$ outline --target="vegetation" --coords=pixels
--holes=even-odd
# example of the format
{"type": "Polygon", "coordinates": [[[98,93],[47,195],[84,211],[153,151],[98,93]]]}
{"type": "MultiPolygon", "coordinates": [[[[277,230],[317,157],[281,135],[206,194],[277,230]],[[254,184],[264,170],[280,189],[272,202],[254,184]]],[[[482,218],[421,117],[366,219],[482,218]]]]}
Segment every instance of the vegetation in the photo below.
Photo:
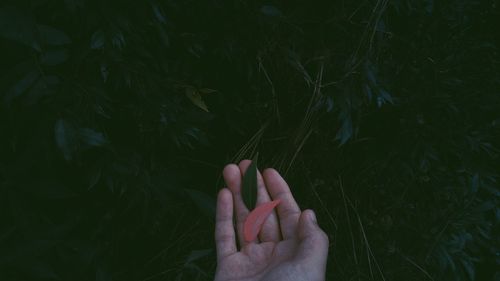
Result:
{"type": "Polygon", "coordinates": [[[215,267],[213,234],[215,195],[224,184],[220,174],[225,164],[259,156],[259,168],[274,167],[284,175],[302,208],[313,208],[331,241],[327,280],[498,280],[500,276],[500,202],[499,175],[500,113],[499,1],[428,0],[326,1],[175,1],[5,0],[0,5],[0,43],[2,47],[0,85],[0,280],[212,280],[215,267]]]}

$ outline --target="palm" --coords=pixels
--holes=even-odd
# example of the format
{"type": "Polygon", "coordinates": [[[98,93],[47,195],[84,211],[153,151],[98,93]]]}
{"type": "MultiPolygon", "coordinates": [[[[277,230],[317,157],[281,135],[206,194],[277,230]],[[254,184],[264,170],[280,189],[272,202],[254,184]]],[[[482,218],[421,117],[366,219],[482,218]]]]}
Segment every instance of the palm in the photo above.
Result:
{"type": "Polygon", "coordinates": [[[273,212],[266,220],[258,237],[253,241],[244,241],[243,236],[243,224],[249,212],[241,197],[241,176],[249,165],[250,160],[244,160],[238,165],[228,165],[224,170],[224,178],[230,190],[222,188],[218,198],[215,236],[217,249],[217,269],[215,281],[243,280],[247,281],[268,280],[276,281],[283,280],[323,280],[328,248],[328,239],[326,235],[311,219],[307,219],[306,211],[301,212],[291,193],[287,184],[275,170],[269,169],[264,172],[264,177],[258,172],[258,182],[257,205],[269,202],[271,198],[282,200],[277,208],[278,212],[273,212]],[[236,234],[233,223],[233,206],[236,214],[236,234]],[[236,236],[241,247],[239,252],[236,247],[236,236]]]}
{"type": "Polygon", "coordinates": [[[294,254],[297,242],[292,240],[277,242],[266,242],[258,244],[252,244],[248,245],[241,251],[228,256],[224,258],[220,261],[219,274],[224,276],[229,280],[278,280],[275,278],[271,279],[272,275],[283,276],[288,276],[294,271],[295,265],[293,261],[294,254]]]}

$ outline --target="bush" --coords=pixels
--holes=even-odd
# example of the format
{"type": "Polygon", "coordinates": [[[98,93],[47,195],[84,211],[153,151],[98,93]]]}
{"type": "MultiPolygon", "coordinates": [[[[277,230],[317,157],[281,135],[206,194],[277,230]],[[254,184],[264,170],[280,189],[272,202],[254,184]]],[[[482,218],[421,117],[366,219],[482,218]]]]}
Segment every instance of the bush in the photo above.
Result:
{"type": "Polygon", "coordinates": [[[2,47],[0,121],[0,278],[6,280],[212,280],[215,267],[213,232],[215,193],[224,185],[220,175],[223,165],[259,154],[261,168],[274,167],[285,175],[301,207],[315,209],[331,243],[327,280],[495,280],[499,278],[499,149],[500,70],[496,30],[499,4],[493,1],[386,1],[355,3],[340,1],[279,2],[275,1],[100,1],[69,0],[63,1],[5,1],[0,7],[0,41],[2,47]]]}

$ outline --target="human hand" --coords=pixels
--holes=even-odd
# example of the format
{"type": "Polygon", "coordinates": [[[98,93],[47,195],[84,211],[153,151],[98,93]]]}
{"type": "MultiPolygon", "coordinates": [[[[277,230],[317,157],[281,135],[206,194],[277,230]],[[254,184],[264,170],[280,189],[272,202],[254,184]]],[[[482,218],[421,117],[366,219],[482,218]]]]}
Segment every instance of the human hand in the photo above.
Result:
{"type": "Polygon", "coordinates": [[[250,164],[251,160],[242,160],[239,165],[229,164],[224,168],[223,175],[228,188],[224,188],[218,193],[215,236],[217,253],[217,265],[215,281],[263,281],[267,280],[278,281],[282,280],[293,281],[319,281],[325,279],[326,264],[329,243],[327,235],[319,228],[313,210],[301,211],[293,197],[287,184],[277,171],[273,169],[266,169],[262,175],[258,171],[257,176],[258,189],[257,194],[257,206],[272,200],[281,199],[281,203],[277,207],[277,215],[274,210],[264,224],[258,236],[254,241],[246,242],[243,233],[243,226],[249,211],[241,197],[242,176],[250,164]],[[236,233],[233,224],[233,206],[236,212],[236,233]],[[239,252],[236,245],[236,235],[240,246],[239,252]]]}

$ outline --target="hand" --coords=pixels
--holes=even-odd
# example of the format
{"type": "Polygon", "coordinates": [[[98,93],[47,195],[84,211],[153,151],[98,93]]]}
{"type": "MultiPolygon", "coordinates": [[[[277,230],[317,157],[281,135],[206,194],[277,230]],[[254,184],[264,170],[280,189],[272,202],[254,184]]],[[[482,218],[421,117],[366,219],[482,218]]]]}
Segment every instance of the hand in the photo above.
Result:
{"type": "Polygon", "coordinates": [[[267,280],[278,281],[282,280],[293,281],[319,281],[325,279],[326,263],[329,244],[327,235],[319,228],[313,210],[307,210],[302,212],[295,201],[287,184],[277,171],[273,169],[266,169],[262,175],[258,172],[258,184],[257,205],[276,199],[281,199],[281,203],[277,207],[277,215],[275,210],[266,220],[256,241],[246,242],[243,236],[243,225],[249,211],[243,202],[241,195],[242,176],[250,164],[250,160],[242,160],[238,166],[234,164],[227,165],[223,171],[223,176],[228,187],[221,190],[218,194],[215,235],[217,254],[217,265],[215,281],[262,281],[267,280]],[[236,214],[236,231],[240,247],[237,251],[235,230],[233,223],[233,201],[236,214]]]}

